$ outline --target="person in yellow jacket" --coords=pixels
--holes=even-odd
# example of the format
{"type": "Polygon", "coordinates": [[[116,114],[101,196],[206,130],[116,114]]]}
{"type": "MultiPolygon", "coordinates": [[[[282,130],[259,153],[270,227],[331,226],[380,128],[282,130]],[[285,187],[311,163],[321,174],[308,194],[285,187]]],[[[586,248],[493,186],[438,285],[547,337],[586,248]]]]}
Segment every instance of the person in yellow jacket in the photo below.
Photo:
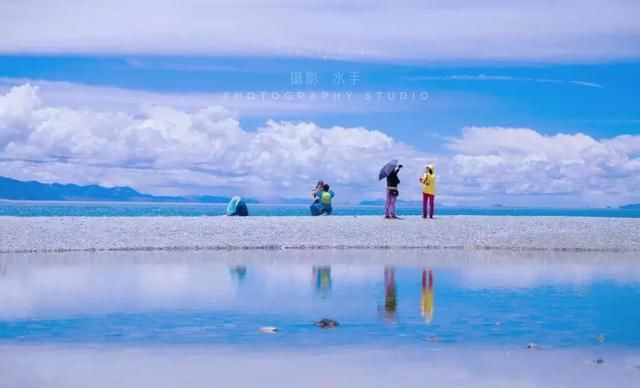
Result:
{"type": "Polygon", "coordinates": [[[419,180],[423,187],[423,218],[427,218],[427,202],[429,202],[429,218],[433,218],[434,212],[435,186],[436,178],[434,165],[427,165],[425,171],[425,172],[419,180]]]}

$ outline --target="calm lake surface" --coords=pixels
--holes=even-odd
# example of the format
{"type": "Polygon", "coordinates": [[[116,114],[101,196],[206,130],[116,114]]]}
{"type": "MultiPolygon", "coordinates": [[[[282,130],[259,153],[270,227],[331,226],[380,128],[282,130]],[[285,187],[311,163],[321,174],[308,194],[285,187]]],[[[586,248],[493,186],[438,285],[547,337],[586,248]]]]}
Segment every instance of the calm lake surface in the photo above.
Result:
{"type": "Polygon", "coordinates": [[[375,252],[376,262],[368,263],[364,260],[369,253],[345,251],[333,261],[323,261],[322,252],[264,253],[266,260],[259,260],[260,253],[247,253],[246,263],[239,252],[220,260],[215,253],[170,253],[130,256],[101,254],[74,260],[72,255],[52,256],[34,255],[0,261],[0,341],[15,342],[218,344],[240,346],[292,347],[353,346],[376,344],[424,347],[426,341],[455,344],[472,344],[522,347],[531,342],[549,347],[640,346],[640,262],[614,260],[597,263],[575,259],[557,262],[540,260],[491,263],[479,259],[402,261],[404,253],[375,252]],[[324,317],[340,321],[339,329],[321,330],[312,324],[324,317]],[[262,326],[277,326],[278,335],[266,335],[257,329],[262,326]]]}
{"type": "Polygon", "coordinates": [[[0,255],[0,358],[1,386],[88,386],[170,386],[177,384],[204,386],[262,386],[266,378],[283,386],[390,386],[418,386],[427,375],[434,384],[466,386],[568,386],[577,381],[583,386],[600,386],[614,380],[617,386],[637,386],[640,376],[640,261],[633,254],[409,251],[349,250],[331,251],[90,252],[86,253],[0,255]],[[313,324],[321,318],[336,319],[340,326],[321,330],[313,324]],[[259,330],[265,326],[275,326],[279,332],[270,335],[259,330]],[[241,372],[247,367],[254,371],[251,378],[241,372]]]}

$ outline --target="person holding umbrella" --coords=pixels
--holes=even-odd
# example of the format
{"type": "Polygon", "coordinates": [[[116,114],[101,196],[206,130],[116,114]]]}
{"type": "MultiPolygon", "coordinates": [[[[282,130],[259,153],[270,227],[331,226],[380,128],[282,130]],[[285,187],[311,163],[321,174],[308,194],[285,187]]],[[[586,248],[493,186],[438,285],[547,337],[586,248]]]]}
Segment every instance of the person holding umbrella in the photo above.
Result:
{"type": "Polygon", "coordinates": [[[385,213],[385,218],[390,219],[399,219],[396,215],[396,199],[399,194],[398,185],[400,181],[398,177],[398,173],[403,166],[398,164],[398,160],[393,160],[385,165],[381,170],[379,174],[379,180],[386,178],[387,185],[386,190],[385,213]]]}

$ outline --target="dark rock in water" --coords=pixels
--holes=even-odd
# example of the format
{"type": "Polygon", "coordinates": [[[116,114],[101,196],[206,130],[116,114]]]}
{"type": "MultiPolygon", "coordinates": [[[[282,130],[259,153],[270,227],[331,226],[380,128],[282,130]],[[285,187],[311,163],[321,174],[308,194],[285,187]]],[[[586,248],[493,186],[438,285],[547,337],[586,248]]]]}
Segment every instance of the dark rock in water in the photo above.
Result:
{"type": "Polygon", "coordinates": [[[330,319],[324,318],[314,324],[316,326],[324,329],[329,328],[333,328],[339,326],[339,324],[337,321],[330,319]]]}
{"type": "Polygon", "coordinates": [[[594,360],[594,363],[599,364],[603,364],[604,362],[605,361],[601,358],[597,358],[599,359],[594,360]]]}

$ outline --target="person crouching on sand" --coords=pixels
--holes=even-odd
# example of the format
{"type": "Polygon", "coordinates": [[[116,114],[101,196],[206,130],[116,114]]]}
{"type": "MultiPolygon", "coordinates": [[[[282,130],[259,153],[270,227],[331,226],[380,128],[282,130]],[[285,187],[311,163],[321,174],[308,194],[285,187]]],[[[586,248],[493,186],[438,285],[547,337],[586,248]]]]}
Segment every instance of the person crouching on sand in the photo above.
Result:
{"type": "Polygon", "coordinates": [[[425,171],[425,172],[419,180],[423,187],[423,218],[427,218],[427,202],[429,202],[429,218],[433,218],[434,212],[435,185],[436,178],[434,165],[427,165],[425,171]]]}
{"type": "Polygon", "coordinates": [[[313,202],[310,207],[311,215],[314,216],[320,215],[322,208],[322,207],[320,203],[320,199],[316,193],[321,192],[324,186],[324,182],[323,180],[319,180],[316,184],[314,188],[311,193],[313,200],[313,202]]]}
{"type": "Polygon", "coordinates": [[[321,190],[317,191],[316,196],[319,199],[320,211],[318,215],[332,215],[332,199],[336,194],[331,190],[329,184],[324,184],[321,190]]]}
{"type": "Polygon", "coordinates": [[[396,199],[399,194],[398,187],[400,181],[398,177],[398,173],[403,166],[400,165],[392,171],[386,178],[387,182],[387,192],[385,206],[385,218],[389,219],[397,219],[396,212],[396,199]]]}
{"type": "Polygon", "coordinates": [[[319,198],[317,198],[317,192],[322,190],[325,184],[323,180],[319,180],[316,184],[314,188],[311,193],[312,197],[314,198],[314,202],[319,200],[319,198]]]}

